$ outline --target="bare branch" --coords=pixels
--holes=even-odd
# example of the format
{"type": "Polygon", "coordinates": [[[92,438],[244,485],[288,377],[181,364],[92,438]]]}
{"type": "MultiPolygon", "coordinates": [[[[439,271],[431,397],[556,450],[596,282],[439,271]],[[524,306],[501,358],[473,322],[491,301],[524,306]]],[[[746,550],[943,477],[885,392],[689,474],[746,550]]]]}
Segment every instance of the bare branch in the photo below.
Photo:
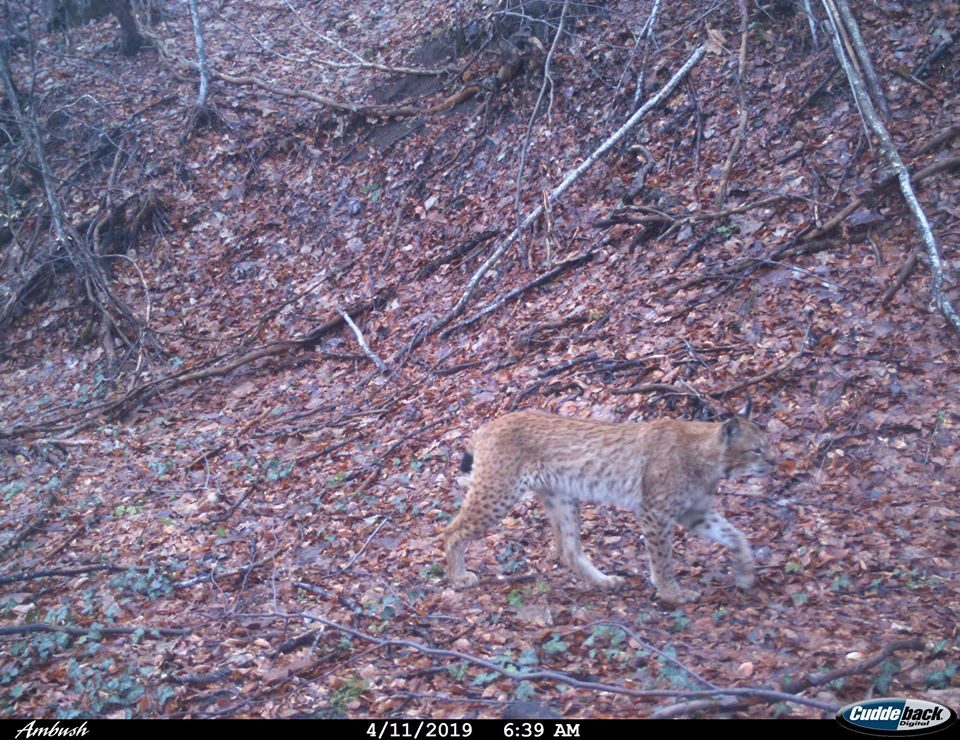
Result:
{"type": "Polygon", "coordinates": [[[611,693],[639,698],[698,698],[706,696],[733,696],[757,698],[771,702],[789,702],[812,707],[834,714],[840,706],[789,693],[760,688],[726,687],[708,688],[692,691],[666,690],[639,690],[613,684],[582,680],[561,672],[550,670],[518,671],[461,651],[435,648],[405,639],[386,639],[377,637],[306,612],[295,614],[306,620],[316,622],[359,639],[385,648],[394,647],[403,647],[412,649],[427,655],[450,658],[466,662],[514,681],[530,681],[547,680],[586,690],[611,693]]]}
{"type": "Polygon", "coordinates": [[[745,77],[748,33],[748,13],[745,0],[738,0],[741,22],[740,21],[741,40],[738,61],[737,76],[738,104],[740,109],[738,125],[734,136],[734,140],[725,163],[721,174],[720,183],[715,200],[715,204],[717,208],[721,207],[726,198],[731,172],[745,139],[748,120],[748,100],[745,77]]]}
{"type": "Polygon", "coordinates": [[[911,178],[888,132],[879,117],[862,79],[855,71],[842,46],[839,27],[840,21],[831,11],[831,0],[822,0],[834,31],[830,38],[835,54],[843,67],[865,123],[880,142],[881,150],[896,175],[901,191],[916,222],[925,249],[931,276],[931,303],[936,306],[955,329],[960,332],[960,317],[944,291],[944,275],[939,249],[925,213],[919,203],[911,184],[911,178]]]}
{"type": "Polygon", "coordinates": [[[200,79],[198,97],[196,105],[199,112],[205,110],[208,92],[209,80],[208,64],[206,54],[197,0],[189,0],[190,11],[198,60],[198,64],[200,79]]]}
{"type": "Polygon", "coordinates": [[[359,344],[364,353],[384,375],[389,374],[389,368],[370,348],[366,342],[360,329],[352,319],[349,314],[341,309],[337,308],[337,311],[347,325],[352,331],[356,337],[359,344]]]}
{"type": "MultiPolygon", "coordinates": [[[[523,176],[526,161],[526,157],[531,137],[534,123],[546,90],[549,84],[551,92],[551,102],[553,95],[553,81],[550,70],[550,64],[559,40],[562,35],[570,0],[565,0],[562,8],[557,30],[543,66],[543,79],[538,97],[529,119],[521,151],[516,180],[515,204],[516,222],[518,227],[522,220],[521,203],[523,176]]],[[[531,268],[529,250],[524,250],[528,269],[531,268]]],[[[548,106],[548,118],[550,110],[548,106]]]]}
{"type": "MultiPolygon", "coordinates": [[[[646,114],[666,100],[689,71],[703,56],[705,49],[701,44],[691,55],[684,64],[663,87],[640,108],[613,134],[609,137],[577,167],[569,172],[560,184],[550,192],[546,202],[551,205],[585,172],[593,166],[607,151],[618,143],[646,114]]],[[[484,262],[471,278],[464,293],[448,314],[437,321],[427,331],[428,335],[440,330],[461,315],[480,282],[486,274],[518,239],[525,229],[532,225],[542,214],[544,209],[543,205],[538,205],[511,233],[484,262]]]]}
{"type": "Polygon", "coordinates": [[[889,118],[890,114],[887,102],[858,25],[855,17],[851,11],[846,0],[832,0],[835,2],[844,26],[850,35],[851,45],[863,71],[863,77],[872,99],[884,118],[889,118]]]}
{"type": "Polygon", "coordinates": [[[817,26],[816,21],[813,15],[810,0],[803,0],[803,5],[804,13],[806,17],[811,35],[811,39],[814,50],[819,50],[819,42],[817,32],[817,26]]]}

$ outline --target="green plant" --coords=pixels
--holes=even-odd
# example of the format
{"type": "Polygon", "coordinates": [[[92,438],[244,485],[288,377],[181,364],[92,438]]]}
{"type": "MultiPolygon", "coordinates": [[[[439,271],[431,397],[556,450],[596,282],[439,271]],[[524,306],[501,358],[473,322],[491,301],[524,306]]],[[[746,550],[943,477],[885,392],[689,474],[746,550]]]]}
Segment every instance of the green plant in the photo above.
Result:
{"type": "Polygon", "coordinates": [[[140,507],[134,504],[120,504],[114,508],[114,516],[118,518],[128,515],[132,516],[137,514],[141,511],[140,507]]]}
{"type": "Polygon", "coordinates": [[[627,656],[622,644],[626,641],[627,633],[622,629],[613,625],[597,625],[592,629],[589,637],[583,643],[589,648],[588,652],[589,658],[595,658],[599,653],[610,659],[623,659],[627,656]]]}
{"type": "Polygon", "coordinates": [[[686,690],[692,690],[699,687],[699,682],[678,664],[676,657],[676,647],[668,642],[662,649],[662,654],[657,656],[656,660],[660,677],[665,680],[671,685],[686,690]]]}
{"type": "Polygon", "coordinates": [[[845,574],[841,574],[833,579],[831,583],[831,589],[836,592],[840,592],[848,590],[852,583],[851,579],[845,574]]]}
{"type": "Polygon", "coordinates": [[[393,619],[397,613],[397,605],[401,602],[397,596],[386,595],[376,602],[370,602],[365,605],[367,613],[385,620],[393,619]]]}
{"type": "Polygon", "coordinates": [[[510,591],[507,596],[507,601],[509,605],[515,608],[518,608],[523,605],[526,598],[529,594],[528,590],[524,588],[518,588],[510,591]]]}
{"type": "Polygon", "coordinates": [[[517,572],[523,568],[527,562],[525,549],[521,543],[513,541],[508,542],[497,552],[496,557],[500,565],[501,571],[508,574],[517,572]]]}
{"type": "Polygon", "coordinates": [[[468,665],[464,660],[459,663],[447,666],[447,670],[449,674],[455,681],[462,682],[466,676],[468,665]]]}
{"type": "Polygon", "coordinates": [[[569,648],[568,644],[561,639],[559,635],[554,634],[548,641],[543,644],[544,651],[549,654],[556,654],[566,652],[569,648]]]}
{"type": "Polygon", "coordinates": [[[521,681],[517,686],[514,693],[515,700],[520,701],[529,701],[533,699],[535,695],[535,690],[533,684],[527,681],[521,681]]]}
{"type": "Polygon", "coordinates": [[[141,595],[151,599],[155,599],[173,593],[173,584],[171,580],[166,574],[158,572],[155,567],[151,566],[145,571],[131,569],[113,576],[109,579],[109,584],[123,596],[128,596],[132,594],[141,595]]]}
{"type": "Polygon", "coordinates": [[[672,631],[679,632],[684,630],[690,625],[690,618],[682,609],[678,609],[670,613],[674,620],[672,631]]]}
{"type": "Polygon", "coordinates": [[[935,670],[926,675],[926,685],[930,688],[939,689],[943,689],[953,684],[953,680],[957,675],[958,667],[956,663],[946,663],[944,668],[935,670]]]}
{"type": "Polygon", "coordinates": [[[330,698],[330,703],[331,707],[339,711],[345,711],[349,705],[360,697],[369,687],[366,681],[357,674],[354,674],[340,686],[336,690],[330,698]]]}
{"type": "Polygon", "coordinates": [[[886,696],[889,691],[891,682],[894,677],[900,670],[900,664],[895,658],[889,658],[881,663],[879,667],[879,674],[874,681],[874,685],[880,696],[886,696]]]}
{"type": "Polygon", "coordinates": [[[281,480],[289,476],[296,462],[292,460],[286,463],[273,455],[265,461],[264,466],[265,475],[269,481],[274,482],[281,480]]]}

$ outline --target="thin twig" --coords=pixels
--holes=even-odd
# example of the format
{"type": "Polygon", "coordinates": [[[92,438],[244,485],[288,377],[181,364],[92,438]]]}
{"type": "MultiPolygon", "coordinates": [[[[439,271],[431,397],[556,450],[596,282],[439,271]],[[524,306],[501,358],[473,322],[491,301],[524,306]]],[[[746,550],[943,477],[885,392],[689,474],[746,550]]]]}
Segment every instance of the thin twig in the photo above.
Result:
{"type": "Polygon", "coordinates": [[[746,91],[746,66],[748,31],[748,13],[745,0],[738,0],[741,20],[740,24],[741,40],[738,59],[737,80],[739,110],[739,120],[732,145],[722,171],[719,186],[715,200],[715,207],[720,208],[725,200],[728,190],[730,174],[745,140],[748,120],[748,97],[746,91]]]}
{"type": "Polygon", "coordinates": [[[389,368],[370,348],[366,342],[361,331],[354,321],[351,319],[350,315],[338,307],[337,311],[349,327],[353,332],[361,348],[366,355],[384,375],[390,374],[389,368]]]}
{"type": "MultiPolygon", "coordinates": [[[[550,64],[559,40],[563,32],[566,15],[569,5],[569,0],[565,0],[562,8],[557,30],[543,66],[543,79],[538,97],[529,119],[521,151],[516,180],[515,207],[516,223],[518,228],[522,220],[521,204],[523,177],[527,153],[533,130],[533,125],[548,85],[553,89],[553,81],[550,71],[550,64]]],[[[529,249],[524,249],[527,270],[531,268],[529,249]]]]}
{"type": "Polygon", "coordinates": [[[915,639],[894,641],[872,656],[846,667],[823,673],[809,673],[794,681],[784,682],[783,689],[789,691],[800,691],[829,683],[838,679],[862,673],[881,663],[896,652],[905,650],[918,651],[926,649],[923,641],[915,639]]]}
{"type": "Polygon", "coordinates": [[[385,515],[357,551],[345,565],[333,571],[323,574],[324,577],[328,577],[342,574],[349,570],[364,551],[371,541],[385,524],[390,521],[390,517],[385,515]]]}
{"type": "Polygon", "coordinates": [[[474,323],[484,316],[488,315],[509,301],[520,296],[527,291],[545,284],[551,281],[563,272],[571,268],[580,266],[592,260],[595,252],[591,251],[564,261],[532,280],[506,293],[483,307],[467,318],[443,331],[440,337],[445,338],[457,331],[474,323]]]}
{"type": "Polygon", "coordinates": [[[851,39],[851,44],[862,69],[865,83],[872,99],[884,118],[889,118],[890,114],[887,102],[858,25],[855,17],[851,11],[846,0],[833,0],[836,4],[844,26],[847,30],[851,39]]]}

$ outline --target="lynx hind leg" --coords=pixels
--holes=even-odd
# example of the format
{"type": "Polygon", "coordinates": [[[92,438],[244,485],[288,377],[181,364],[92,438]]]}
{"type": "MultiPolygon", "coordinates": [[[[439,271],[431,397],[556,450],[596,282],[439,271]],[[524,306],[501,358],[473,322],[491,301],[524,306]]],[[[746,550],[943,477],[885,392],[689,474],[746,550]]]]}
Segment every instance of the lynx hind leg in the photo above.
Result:
{"type": "Polygon", "coordinates": [[[721,543],[733,552],[735,557],[734,576],[736,584],[743,589],[749,589],[754,584],[754,557],[749,543],[745,537],[719,513],[710,510],[700,521],[693,525],[692,530],[702,537],[721,543]]]}
{"type": "Polygon", "coordinates": [[[701,594],[693,589],[681,588],[674,575],[672,550],[674,525],[672,521],[666,522],[651,518],[646,520],[641,520],[649,562],[651,579],[660,600],[668,604],[680,604],[696,601],[701,594]]]}
{"type": "Polygon", "coordinates": [[[600,571],[583,551],[580,536],[579,503],[571,498],[563,498],[548,490],[540,490],[539,495],[546,511],[553,531],[559,558],[584,580],[596,587],[612,590],[620,588],[624,583],[624,578],[617,576],[609,576],[600,571]]]}
{"type": "Polygon", "coordinates": [[[506,476],[500,471],[500,481],[475,463],[471,484],[459,513],[447,528],[445,545],[448,577],[455,589],[465,589],[475,586],[479,580],[476,574],[465,569],[465,549],[470,542],[481,537],[496,525],[518,501],[527,488],[523,480],[506,476]]]}

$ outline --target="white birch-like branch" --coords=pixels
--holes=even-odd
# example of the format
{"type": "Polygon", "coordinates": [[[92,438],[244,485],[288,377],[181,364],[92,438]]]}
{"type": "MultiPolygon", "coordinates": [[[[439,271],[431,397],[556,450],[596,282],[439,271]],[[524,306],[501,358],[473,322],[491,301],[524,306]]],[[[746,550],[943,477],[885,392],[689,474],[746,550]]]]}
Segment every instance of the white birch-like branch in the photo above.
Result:
{"type": "MultiPolygon", "coordinates": [[[[637,41],[637,45],[646,41],[652,38],[654,28],[656,24],[661,2],[661,0],[654,0],[651,10],[643,26],[638,33],[637,41]]],[[[634,95],[634,106],[638,105],[644,86],[644,66],[642,63],[640,72],[638,74],[634,95]]],[[[646,48],[645,46],[644,62],[646,58],[646,48]]]]}
{"type": "MultiPolygon", "coordinates": [[[[614,146],[649,112],[667,99],[687,73],[704,56],[705,48],[702,44],[695,50],[684,64],[663,87],[640,108],[615,132],[607,139],[577,167],[569,172],[560,184],[548,194],[547,203],[552,206],[570,186],[599,160],[608,150],[614,146]]],[[[471,298],[481,280],[517,240],[523,232],[541,216],[544,209],[542,204],[532,210],[473,274],[464,293],[450,312],[431,327],[427,334],[432,334],[445,326],[460,315],[471,298]]]]}
{"type": "Polygon", "coordinates": [[[389,374],[389,368],[383,360],[372,351],[366,342],[362,332],[347,312],[337,307],[336,310],[353,332],[362,350],[366,355],[384,375],[389,374]]]}
{"type": "Polygon", "coordinates": [[[816,21],[813,15],[810,0],[803,0],[803,7],[808,23],[814,50],[819,51],[819,42],[817,32],[817,26],[816,21]]]}
{"type": "Polygon", "coordinates": [[[862,78],[856,73],[851,62],[844,52],[839,29],[841,19],[834,16],[828,0],[822,0],[832,28],[830,39],[835,53],[848,78],[850,86],[866,125],[879,141],[881,151],[896,175],[903,196],[917,224],[925,250],[931,275],[931,303],[939,309],[954,328],[960,332],[960,318],[943,289],[944,281],[942,262],[936,240],[925,214],[916,196],[910,181],[910,175],[885,127],[879,117],[862,78]]]}
{"type": "Polygon", "coordinates": [[[189,0],[189,3],[197,52],[200,81],[197,104],[197,108],[202,111],[206,106],[208,92],[209,80],[208,63],[206,55],[204,42],[198,5],[198,0],[189,0]]]}
{"type": "Polygon", "coordinates": [[[865,82],[871,97],[884,118],[889,118],[890,112],[877,75],[855,17],[851,11],[846,0],[835,0],[842,21],[850,36],[852,45],[862,69],[865,82]]]}

